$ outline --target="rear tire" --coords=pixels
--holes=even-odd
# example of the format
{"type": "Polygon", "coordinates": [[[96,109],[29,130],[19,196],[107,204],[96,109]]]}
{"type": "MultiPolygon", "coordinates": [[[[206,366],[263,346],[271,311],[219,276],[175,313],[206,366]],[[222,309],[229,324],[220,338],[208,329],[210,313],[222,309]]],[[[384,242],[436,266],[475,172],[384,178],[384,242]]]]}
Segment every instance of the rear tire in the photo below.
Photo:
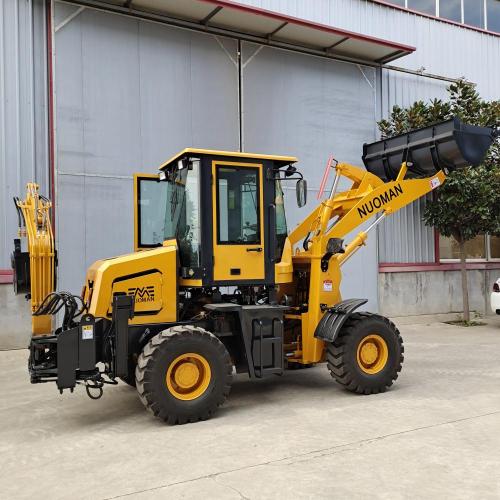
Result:
{"type": "Polygon", "coordinates": [[[334,342],[327,345],[327,365],[332,377],[346,389],[359,394],[373,394],[384,392],[393,384],[402,368],[404,348],[402,338],[398,329],[390,320],[382,316],[370,313],[361,312],[352,314],[341,329],[337,338],[334,342]]]}
{"type": "Polygon", "coordinates": [[[189,325],[190,326],[176,326],[164,331],[152,338],[144,348],[138,359],[136,370],[136,386],[141,400],[147,409],[159,418],[170,424],[182,424],[210,418],[225,401],[229,395],[232,379],[232,364],[231,359],[225,347],[219,339],[209,332],[201,328],[189,325]]]}

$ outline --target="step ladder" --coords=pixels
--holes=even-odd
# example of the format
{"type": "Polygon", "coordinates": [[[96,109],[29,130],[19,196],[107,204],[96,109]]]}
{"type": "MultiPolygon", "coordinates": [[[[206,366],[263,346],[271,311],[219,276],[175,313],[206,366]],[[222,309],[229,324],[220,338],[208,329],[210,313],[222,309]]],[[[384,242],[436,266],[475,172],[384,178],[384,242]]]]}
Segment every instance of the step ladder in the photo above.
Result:
{"type": "Polygon", "coordinates": [[[254,370],[256,378],[263,378],[267,376],[275,374],[280,375],[284,372],[283,334],[283,320],[278,318],[256,318],[252,320],[252,353],[254,370]]]}

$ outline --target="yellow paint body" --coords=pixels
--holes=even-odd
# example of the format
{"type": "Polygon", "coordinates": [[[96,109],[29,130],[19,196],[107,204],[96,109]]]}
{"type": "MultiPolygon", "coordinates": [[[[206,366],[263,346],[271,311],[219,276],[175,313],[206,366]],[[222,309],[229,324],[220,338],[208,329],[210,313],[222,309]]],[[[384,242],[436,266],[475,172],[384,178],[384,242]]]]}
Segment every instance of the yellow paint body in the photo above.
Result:
{"type": "MultiPolygon", "coordinates": [[[[343,238],[377,213],[391,214],[429,192],[446,179],[442,171],[427,179],[405,179],[406,165],[402,165],[399,175],[395,181],[385,183],[379,178],[363,169],[347,164],[340,163],[335,167],[337,173],[349,179],[352,183],[350,189],[325,200],[310,213],[289,235],[285,242],[280,262],[275,264],[275,282],[278,287],[278,296],[292,294],[297,284],[294,272],[303,269],[309,273],[307,312],[287,314],[287,318],[301,320],[301,333],[297,348],[288,361],[306,364],[323,361],[325,356],[325,343],[314,337],[314,332],[326,309],[340,302],[341,265],[366,242],[368,234],[362,230],[345,246],[345,253],[331,256],[327,271],[321,271],[321,262],[329,238],[343,238]],[[298,248],[298,244],[309,234],[308,249],[298,248]]],[[[89,283],[93,283],[90,312],[97,316],[111,317],[110,306],[113,292],[136,293],[136,315],[130,324],[138,324],[175,321],[177,310],[177,287],[202,287],[202,280],[180,278],[177,285],[178,267],[175,240],[165,242],[162,248],[147,250],[95,263],[88,269],[86,297],[90,294],[89,283]],[[154,299],[143,300],[148,286],[155,289],[154,299]],[[153,268],[159,271],[140,276],[136,275],[153,268]],[[135,276],[123,280],[126,274],[135,276]]],[[[260,243],[253,243],[246,245],[224,245],[218,243],[215,223],[213,229],[214,277],[216,281],[230,281],[237,285],[239,281],[264,278],[266,251],[262,234],[260,243]],[[235,261],[242,271],[237,277],[230,273],[235,261]],[[263,252],[247,252],[249,248],[261,247],[263,252]]],[[[212,175],[215,180],[217,168],[234,167],[259,168],[260,224],[264,228],[263,178],[262,164],[248,163],[241,161],[212,160],[212,175]]],[[[217,221],[216,192],[217,182],[212,182],[213,220],[217,221]]],[[[237,156],[232,153],[217,152],[219,156],[237,156]]],[[[135,239],[137,249],[137,216],[136,212],[135,239]]],[[[254,159],[259,156],[249,155],[254,159]]],[[[137,190],[135,196],[137,206],[137,190]]]]}
{"type": "Polygon", "coordinates": [[[162,170],[187,154],[199,155],[197,154],[206,155],[228,157],[232,158],[236,157],[246,159],[244,158],[255,160],[255,159],[262,160],[270,160],[280,162],[287,164],[294,163],[298,161],[296,157],[288,156],[271,155],[240,152],[236,151],[212,150],[196,148],[186,148],[181,151],[159,166],[159,169],[162,170]]]}
{"type": "Polygon", "coordinates": [[[117,293],[124,293],[135,297],[134,318],[130,321],[130,325],[170,322],[175,322],[177,318],[177,276],[178,272],[177,255],[177,248],[175,240],[167,240],[162,247],[124,255],[115,258],[97,261],[89,267],[86,278],[86,283],[84,291],[84,300],[89,306],[89,312],[96,317],[111,318],[112,313],[111,308],[113,295],[117,293]]]}
{"type": "Polygon", "coordinates": [[[366,243],[367,233],[361,230],[345,248],[345,253],[337,254],[331,257],[327,272],[321,271],[321,259],[326,251],[326,246],[330,238],[343,238],[357,227],[378,213],[391,214],[426,194],[445,181],[445,175],[441,170],[431,177],[423,179],[404,179],[407,169],[404,162],[395,181],[385,183],[379,178],[363,169],[348,164],[340,163],[335,167],[338,175],[346,177],[352,181],[351,188],[324,201],[317,207],[290,233],[283,254],[281,263],[276,266],[277,283],[281,283],[279,290],[286,294],[293,286],[293,274],[291,270],[305,265],[310,271],[308,310],[300,315],[302,330],[300,346],[288,361],[306,364],[319,362],[325,359],[325,343],[313,337],[315,330],[324,313],[324,309],[340,302],[341,265],[355,252],[366,243]],[[296,248],[294,254],[291,250],[309,234],[310,238],[307,250],[296,248]],[[332,218],[337,220],[332,225],[332,218]]]}
{"type": "MultiPolygon", "coordinates": [[[[348,164],[340,163],[335,166],[336,174],[351,180],[351,187],[321,202],[286,238],[280,262],[274,264],[275,283],[278,289],[278,298],[296,293],[298,285],[297,273],[308,277],[304,308],[285,315],[286,318],[300,321],[300,334],[293,352],[286,357],[289,362],[308,364],[323,361],[325,356],[325,343],[313,336],[326,309],[340,302],[341,265],[355,252],[366,243],[367,231],[361,231],[345,246],[345,253],[334,254],[329,260],[327,270],[323,271],[320,266],[330,238],[343,238],[378,213],[389,215],[426,194],[445,181],[445,174],[441,171],[426,179],[405,179],[407,168],[403,163],[395,181],[384,183],[381,179],[365,170],[348,164]],[[307,236],[308,242],[305,250],[300,244],[307,236]]],[[[135,297],[135,315],[129,324],[134,325],[175,322],[178,318],[179,288],[204,287],[202,279],[181,278],[177,244],[175,240],[166,240],[161,247],[139,250],[137,185],[135,181],[135,253],[96,262],[89,267],[83,293],[83,298],[91,314],[97,317],[111,318],[111,306],[114,293],[124,293],[135,297]]],[[[296,158],[189,149],[183,151],[160,167],[165,168],[187,153],[209,153],[214,156],[211,163],[213,204],[212,208],[213,221],[217,221],[217,169],[236,167],[258,169],[259,214],[261,233],[259,242],[228,244],[219,243],[215,222],[212,229],[214,265],[213,274],[215,282],[237,285],[241,282],[265,279],[265,260],[269,254],[265,246],[265,213],[263,184],[270,180],[264,176],[263,161],[268,160],[292,164],[296,158]],[[259,161],[253,163],[246,158],[259,161]]],[[[19,204],[25,219],[30,253],[32,288],[32,305],[33,311],[48,293],[53,292],[54,260],[54,244],[48,211],[51,205],[38,199],[35,184],[29,184],[27,199],[19,204]]],[[[201,373],[203,366],[186,362],[179,371],[174,373],[170,381],[182,392],[197,372],[201,373]]],[[[49,333],[52,327],[50,318],[38,317],[33,319],[33,334],[49,333]]],[[[376,346],[381,353],[383,346],[374,341],[358,354],[368,367],[376,346]]],[[[140,177],[159,177],[141,173],[140,177]]]]}
{"type": "MultiPolygon", "coordinates": [[[[230,281],[237,282],[243,280],[262,280],[265,276],[265,256],[262,230],[260,236],[261,240],[257,243],[232,245],[234,244],[219,244],[217,234],[217,225],[215,222],[213,229],[214,277],[215,281],[230,281]],[[231,269],[236,267],[240,270],[240,275],[231,275],[231,269]],[[261,248],[261,252],[250,251],[248,250],[261,248]]],[[[264,229],[263,175],[262,164],[249,163],[229,161],[212,161],[212,168],[213,179],[216,179],[217,169],[223,169],[227,167],[249,168],[258,169],[259,175],[259,180],[258,185],[260,204],[260,227],[264,229]]],[[[217,182],[212,182],[213,208],[213,221],[218,221],[216,200],[217,198],[217,182]]]]}
{"type": "MultiPolygon", "coordinates": [[[[55,267],[55,246],[50,214],[52,203],[46,199],[40,198],[38,192],[39,186],[34,183],[28,183],[26,196],[24,200],[17,201],[17,205],[20,209],[24,220],[24,228],[19,228],[19,237],[27,237],[30,260],[30,281],[31,309],[34,313],[48,294],[54,292],[55,267]]],[[[42,315],[40,316],[32,316],[32,332],[34,336],[52,333],[52,316],[42,315]]]]}

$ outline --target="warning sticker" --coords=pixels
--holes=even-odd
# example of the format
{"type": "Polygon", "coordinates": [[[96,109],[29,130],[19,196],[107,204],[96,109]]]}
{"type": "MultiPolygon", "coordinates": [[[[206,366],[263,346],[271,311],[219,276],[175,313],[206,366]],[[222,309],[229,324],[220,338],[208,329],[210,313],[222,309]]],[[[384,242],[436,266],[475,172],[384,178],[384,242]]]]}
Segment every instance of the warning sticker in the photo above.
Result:
{"type": "Polygon", "coordinates": [[[333,284],[332,280],[324,280],[323,283],[323,291],[325,291],[329,292],[333,290],[333,284]]]}
{"type": "Polygon", "coordinates": [[[93,331],[94,329],[93,325],[86,325],[82,326],[82,340],[92,340],[94,337],[93,331]]]}
{"type": "Polygon", "coordinates": [[[440,178],[436,177],[432,179],[431,178],[430,183],[431,189],[434,189],[440,186],[441,184],[440,178]]]}

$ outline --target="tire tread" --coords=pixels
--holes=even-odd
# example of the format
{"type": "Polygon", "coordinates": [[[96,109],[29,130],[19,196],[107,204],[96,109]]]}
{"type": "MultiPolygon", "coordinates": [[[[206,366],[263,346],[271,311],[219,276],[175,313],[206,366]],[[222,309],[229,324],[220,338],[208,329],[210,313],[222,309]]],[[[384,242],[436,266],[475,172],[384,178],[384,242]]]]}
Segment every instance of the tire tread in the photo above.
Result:
{"type": "Polygon", "coordinates": [[[404,347],[401,335],[395,324],[386,317],[374,313],[366,312],[358,312],[351,315],[344,324],[336,340],[332,343],[327,345],[327,366],[332,377],[347,390],[360,394],[374,394],[384,392],[389,388],[398,377],[398,375],[401,370],[404,359],[404,347]],[[383,385],[371,388],[363,386],[357,382],[354,371],[346,360],[346,355],[347,341],[354,333],[361,323],[369,318],[376,318],[383,321],[395,334],[400,350],[400,356],[395,369],[391,374],[392,381],[387,380],[383,385]]]}
{"type": "Polygon", "coordinates": [[[232,375],[232,361],[224,345],[216,336],[204,329],[196,326],[177,325],[161,332],[153,337],[146,345],[139,356],[135,374],[136,380],[136,386],[140,399],[149,412],[171,425],[180,424],[202,420],[206,420],[212,416],[215,412],[226,400],[229,395],[231,389],[232,375]],[[173,414],[168,414],[155,400],[154,395],[149,387],[147,374],[152,372],[155,359],[159,354],[160,347],[182,337],[194,337],[196,336],[201,337],[215,346],[224,362],[226,369],[227,381],[219,398],[210,405],[211,406],[196,415],[187,417],[173,414]]]}

